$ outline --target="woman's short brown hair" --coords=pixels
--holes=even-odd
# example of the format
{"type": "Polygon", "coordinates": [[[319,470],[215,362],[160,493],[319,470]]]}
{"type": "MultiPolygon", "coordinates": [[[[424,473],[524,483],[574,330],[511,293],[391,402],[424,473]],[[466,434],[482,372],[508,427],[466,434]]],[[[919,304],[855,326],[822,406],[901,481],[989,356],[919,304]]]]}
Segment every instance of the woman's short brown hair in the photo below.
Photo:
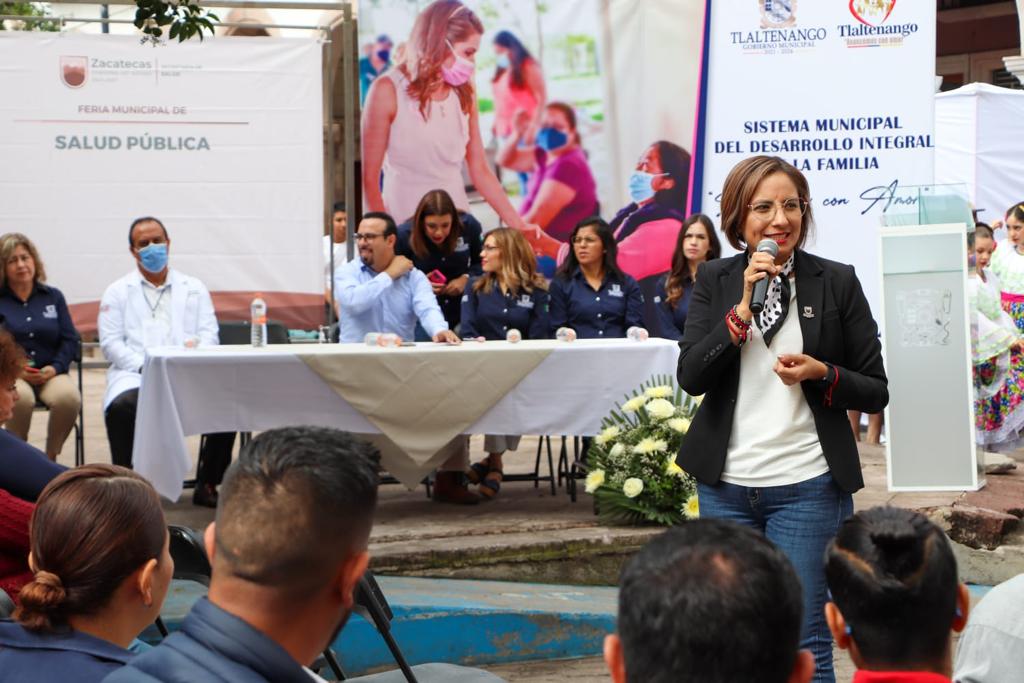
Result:
{"type": "Polygon", "coordinates": [[[20,233],[8,233],[0,236],[0,287],[6,286],[6,266],[14,251],[19,246],[24,246],[34,261],[35,271],[35,282],[45,282],[46,278],[44,265],[35,246],[28,237],[20,233]]]}
{"type": "Polygon", "coordinates": [[[52,480],[40,494],[30,524],[31,565],[36,576],[19,593],[19,606],[14,615],[15,620],[31,631],[50,631],[66,625],[70,616],[92,614],[106,606],[122,582],[151,559],[160,560],[167,537],[166,524],[158,495],[149,482],[131,470],[109,464],[89,464],[64,472],[52,480]]]}
{"type": "Polygon", "coordinates": [[[0,328],[0,385],[0,390],[5,390],[6,386],[13,384],[21,375],[27,362],[27,357],[23,349],[19,346],[11,333],[0,328]]]}
{"type": "MultiPolygon", "coordinates": [[[[810,202],[809,187],[807,179],[796,167],[780,158],[772,156],[755,156],[744,160],[735,165],[725,180],[720,203],[722,231],[729,242],[736,249],[742,251],[749,247],[744,243],[743,230],[749,211],[749,206],[762,180],[776,173],[784,173],[796,186],[798,197],[805,201],[810,202]]],[[[813,225],[812,209],[809,204],[802,218],[801,233],[796,246],[802,248],[813,225]]]]}

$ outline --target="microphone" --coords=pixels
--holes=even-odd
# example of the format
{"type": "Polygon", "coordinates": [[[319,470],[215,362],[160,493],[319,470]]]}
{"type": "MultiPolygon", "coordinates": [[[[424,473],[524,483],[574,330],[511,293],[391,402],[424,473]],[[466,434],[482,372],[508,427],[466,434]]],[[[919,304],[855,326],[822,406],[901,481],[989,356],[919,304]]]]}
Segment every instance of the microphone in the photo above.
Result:
{"type": "MultiPolygon", "coordinates": [[[[769,282],[771,275],[760,280],[755,283],[750,304],[750,310],[755,315],[759,315],[762,311],[764,307],[769,282]]],[[[779,249],[777,244],[774,240],[768,239],[763,239],[757,245],[756,252],[770,254],[773,258],[777,257],[779,249]]]]}

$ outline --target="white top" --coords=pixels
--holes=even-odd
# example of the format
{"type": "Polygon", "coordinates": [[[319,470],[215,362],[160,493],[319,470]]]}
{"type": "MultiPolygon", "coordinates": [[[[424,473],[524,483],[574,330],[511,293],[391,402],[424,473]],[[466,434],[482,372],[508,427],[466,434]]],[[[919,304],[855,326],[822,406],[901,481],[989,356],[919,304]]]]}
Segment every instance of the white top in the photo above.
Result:
{"type": "Polygon", "coordinates": [[[1000,683],[1019,680],[1024,669],[1024,620],[1020,619],[1024,611],[1024,575],[1019,575],[1014,578],[996,586],[971,610],[967,627],[959,639],[954,666],[954,679],[960,683],[1000,683]]]}
{"type": "Polygon", "coordinates": [[[107,374],[107,387],[103,404],[105,409],[116,396],[125,391],[139,387],[141,377],[139,370],[145,360],[147,349],[167,345],[182,346],[188,337],[205,346],[218,344],[218,325],[210,294],[201,281],[173,269],[169,270],[161,299],[158,289],[149,284],[137,268],[110,285],[102,296],[97,322],[100,346],[105,357],[111,364],[107,374]]]}
{"type": "Polygon", "coordinates": [[[826,473],[828,469],[818,437],[812,414],[799,384],[787,387],[773,370],[778,355],[803,353],[803,339],[799,323],[795,279],[791,284],[791,297],[788,315],[773,339],[771,348],[767,347],[756,324],[752,325],[748,339],[741,349],[740,376],[733,423],[722,480],[734,484],[750,487],[778,486],[798,483],[826,473]]]}
{"type": "Polygon", "coordinates": [[[391,126],[383,167],[383,199],[387,212],[400,224],[412,218],[420,200],[427,192],[437,189],[446,190],[459,210],[466,212],[470,209],[462,174],[462,169],[469,140],[469,116],[462,111],[456,91],[451,88],[447,99],[428,102],[426,119],[421,112],[419,102],[409,96],[406,90],[410,81],[397,69],[391,69],[381,76],[391,80],[395,87],[397,103],[396,114],[391,126]]]}
{"type": "Polygon", "coordinates": [[[347,251],[345,242],[339,243],[334,243],[331,235],[324,235],[323,240],[323,252],[324,268],[325,290],[330,290],[333,277],[331,269],[331,248],[333,244],[334,258],[334,266],[335,270],[347,262],[347,251]]]}

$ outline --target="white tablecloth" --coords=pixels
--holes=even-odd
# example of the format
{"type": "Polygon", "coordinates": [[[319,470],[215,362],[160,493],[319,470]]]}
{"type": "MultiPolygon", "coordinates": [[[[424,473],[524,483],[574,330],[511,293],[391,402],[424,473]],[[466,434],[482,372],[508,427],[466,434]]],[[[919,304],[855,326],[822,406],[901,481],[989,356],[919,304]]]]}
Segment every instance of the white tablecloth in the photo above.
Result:
{"type": "MultiPolygon", "coordinates": [[[[157,348],[147,355],[139,398],[133,460],[135,470],[151,481],[160,494],[174,501],[179,497],[191,463],[184,436],[211,432],[254,431],[299,424],[328,426],[359,433],[379,433],[378,429],[309,368],[297,353],[340,354],[343,349],[338,345],[300,347],[280,345],[258,349],[233,345],[201,349],[157,348]]],[[[552,352],[512,390],[465,431],[474,434],[559,434],[594,435],[612,408],[652,375],[675,376],[678,351],[677,343],[655,338],[640,343],[625,340],[525,341],[516,346],[543,345],[552,352]]],[[[459,353],[461,347],[422,343],[415,348],[385,350],[363,347],[366,353],[459,353]]],[[[494,363],[501,363],[502,354],[515,351],[505,342],[486,342],[487,350],[493,349],[494,363]]],[[[351,360],[355,345],[344,345],[345,358],[351,360]]]]}

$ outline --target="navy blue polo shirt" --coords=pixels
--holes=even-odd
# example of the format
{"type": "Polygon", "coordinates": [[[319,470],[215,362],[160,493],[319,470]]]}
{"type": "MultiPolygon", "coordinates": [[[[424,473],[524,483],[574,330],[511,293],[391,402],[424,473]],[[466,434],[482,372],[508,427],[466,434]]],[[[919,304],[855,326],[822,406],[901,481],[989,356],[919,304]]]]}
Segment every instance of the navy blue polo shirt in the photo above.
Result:
{"type": "MultiPolygon", "coordinates": [[[[467,274],[473,276],[482,274],[481,260],[482,242],[482,230],[475,221],[462,221],[463,229],[452,253],[448,254],[427,238],[426,243],[427,254],[421,258],[413,252],[410,243],[412,224],[405,224],[399,228],[395,252],[412,260],[416,268],[426,275],[437,269],[450,281],[467,274]]],[[[437,299],[451,330],[460,322],[461,312],[461,297],[438,295],[437,299]]]]}
{"type": "Polygon", "coordinates": [[[66,373],[77,352],[80,337],[74,326],[63,295],[58,289],[41,283],[36,283],[27,301],[22,301],[6,287],[0,288],[0,324],[13,335],[18,344],[22,346],[37,369],[52,365],[58,374],[66,373]]]}
{"type": "Polygon", "coordinates": [[[688,312],[688,308],[693,288],[692,283],[684,283],[682,294],[674,308],[667,302],[666,283],[663,278],[657,285],[654,302],[658,313],[660,328],[660,336],[666,339],[681,341],[688,312]]]}
{"type": "Polygon", "coordinates": [[[509,329],[518,329],[524,339],[543,339],[549,337],[549,297],[547,292],[537,287],[530,292],[523,291],[504,293],[495,285],[490,292],[477,291],[473,286],[477,278],[473,277],[468,281],[461,305],[461,336],[465,338],[484,337],[489,340],[504,340],[509,329]]]}
{"type": "Polygon", "coordinates": [[[133,657],[133,653],[109,642],[85,633],[64,629],[54,633],[37,633],[29,631],[13,621],[0,620],[0,670],[4,681],[33,681],[37,683],[61,683],[72,680],[84,683],[99,683],[109,674],[121,668],[133,657]]]}
{"type": "Polygon", "coordinates": [[[643,326],[643,296],[636,280],[627,274],[622,274],[621,279],[613,273],[606,274],[601,286],[596,290],[589,285],[579,267],[568,278],[558,275],[552,280],[550,290],[550,328],[553,336],[559,327],[569,327],[576,331],[578,338],[625,338],[627,329],[634,326],[643,326]]]}

